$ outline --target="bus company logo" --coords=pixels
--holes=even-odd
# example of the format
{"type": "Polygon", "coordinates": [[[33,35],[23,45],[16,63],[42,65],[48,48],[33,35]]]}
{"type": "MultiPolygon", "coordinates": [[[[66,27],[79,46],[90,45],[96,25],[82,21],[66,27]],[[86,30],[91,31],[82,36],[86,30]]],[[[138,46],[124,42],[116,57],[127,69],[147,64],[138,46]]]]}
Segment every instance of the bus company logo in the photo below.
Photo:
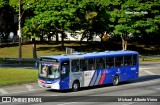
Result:
{"type": "Polygon", "coordinates": [[[85,76],[91,76],[91,74],[90,73],[86,73],[85,76]]]}
{"type": "Polygon", "coordinates": [[[7,103],[11,102],[11,97],[2,97],[2,103],[7,103]]]}

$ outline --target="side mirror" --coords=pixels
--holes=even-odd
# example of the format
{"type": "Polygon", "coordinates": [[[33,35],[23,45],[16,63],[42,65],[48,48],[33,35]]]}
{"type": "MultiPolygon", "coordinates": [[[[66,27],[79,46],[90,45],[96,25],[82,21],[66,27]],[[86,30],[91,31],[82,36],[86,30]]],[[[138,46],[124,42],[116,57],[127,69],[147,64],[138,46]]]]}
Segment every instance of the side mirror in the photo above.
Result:
{"type": "Polygon", "coordinates": [[[35,63],[35,67],[38,71],[39,69],[39,61],[38,59],[35,63]]]}

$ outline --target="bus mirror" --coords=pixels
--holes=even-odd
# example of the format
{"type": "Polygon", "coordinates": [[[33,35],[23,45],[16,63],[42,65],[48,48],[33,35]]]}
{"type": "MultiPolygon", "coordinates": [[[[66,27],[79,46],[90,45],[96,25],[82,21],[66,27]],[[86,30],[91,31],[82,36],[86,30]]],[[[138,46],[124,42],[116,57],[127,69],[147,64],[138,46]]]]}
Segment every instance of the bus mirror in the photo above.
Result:
{"type": "Polygon", "coordinates": [[[35,67],[38,71],[39,67],[39,60],[37,60],[35,64],[35,67]]]}

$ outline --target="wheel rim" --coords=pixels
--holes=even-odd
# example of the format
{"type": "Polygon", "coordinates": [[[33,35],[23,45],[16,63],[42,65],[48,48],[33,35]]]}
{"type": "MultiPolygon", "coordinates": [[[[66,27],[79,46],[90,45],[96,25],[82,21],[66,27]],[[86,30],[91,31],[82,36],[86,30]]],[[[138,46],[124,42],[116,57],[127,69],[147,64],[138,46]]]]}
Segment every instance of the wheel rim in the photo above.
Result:
{"type": "Polygon", "coordinates": [[[76,82],[73,86],[73,87],[76,91],[78,88],[78,84],[76,82]]]}
{"type": "Polygon", "coordinates": [[[115,83],[116,84],[118,84],[118,78],[116,76],[115,83]]]}
{"type": "Polygon", "coordinates": [[[116,86],[119,82],[119,81],[118,77],[115,77],[114,79],[114,83],[116,86]]]}

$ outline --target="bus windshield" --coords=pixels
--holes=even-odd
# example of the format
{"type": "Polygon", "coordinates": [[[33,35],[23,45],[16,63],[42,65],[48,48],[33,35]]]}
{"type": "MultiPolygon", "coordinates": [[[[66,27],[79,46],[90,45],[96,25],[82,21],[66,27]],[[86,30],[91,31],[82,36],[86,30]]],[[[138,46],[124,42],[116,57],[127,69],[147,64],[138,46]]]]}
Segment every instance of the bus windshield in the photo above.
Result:
{"type": "Polygon", "coordinates": [[[42,63],[40,68],[39,71],[39,75],[40,77],[44,77],[49,78],[56,79],[60,77],[59,65],[57,64],[46,64],[42,63]]]}

